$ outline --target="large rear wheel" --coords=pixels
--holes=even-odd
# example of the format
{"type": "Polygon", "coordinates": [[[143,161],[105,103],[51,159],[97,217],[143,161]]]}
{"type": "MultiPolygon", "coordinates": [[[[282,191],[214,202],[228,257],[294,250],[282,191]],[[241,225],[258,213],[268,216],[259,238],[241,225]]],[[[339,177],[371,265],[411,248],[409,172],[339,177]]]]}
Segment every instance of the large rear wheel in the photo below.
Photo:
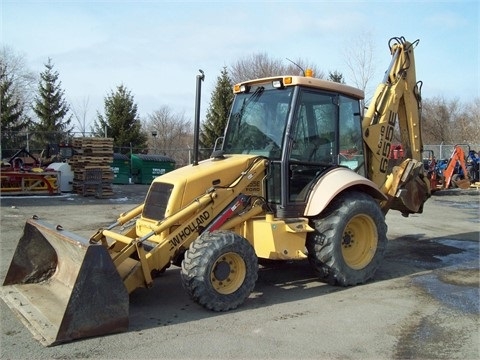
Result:
{"type": "Polygon", "coordinates": [[[226,311],[236,308],[246,300],[254,288],[257,279],[258,261],[254,249],[246,239],[231,231],[215,231],[210,233],[204,233],[192,243],[186,252],[182,264],[181,275],[183,287],[194,301],[208,309],[216,311],[226,311]]]}
{"type": "Polygon", "coordinates": [[[382,212],[376,201],[368,195],[357,191],[351,191],[340,195],[334,200],[320,216],[312,220],[315,231],[307,235],[307,242],[308,258],[316,273],[321,279],[331,284],[346,286],[364,283],[372,277],[383,259],[387,243],[387,226],[382,212]]]}

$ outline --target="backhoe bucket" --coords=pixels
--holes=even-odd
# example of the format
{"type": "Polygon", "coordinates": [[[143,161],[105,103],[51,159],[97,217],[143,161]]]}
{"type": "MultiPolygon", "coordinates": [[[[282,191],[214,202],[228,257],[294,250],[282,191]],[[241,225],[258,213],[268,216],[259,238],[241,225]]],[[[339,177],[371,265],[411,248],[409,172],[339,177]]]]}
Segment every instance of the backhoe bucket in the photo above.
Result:
{"type": "Polygon", "coordinates": [[[41,343],[47,346],[82,338],[121,332],[128,329],[129,295],[112,261],[107,249],[101,245],[93,245],[87,240],[75,234],[65,231],[61,227],[36,220],[27,220],[23,235],[18,244],[0,292],[2,298],[41,343]]]}
{"type": "Polygon", "coordinates": [[[452,182],[454,182],[456,186],[457,187],[461,189],[469,189],[470,187],[470,180],[468,179],[459,179],[457,180],[452,180],[452,182]]]}

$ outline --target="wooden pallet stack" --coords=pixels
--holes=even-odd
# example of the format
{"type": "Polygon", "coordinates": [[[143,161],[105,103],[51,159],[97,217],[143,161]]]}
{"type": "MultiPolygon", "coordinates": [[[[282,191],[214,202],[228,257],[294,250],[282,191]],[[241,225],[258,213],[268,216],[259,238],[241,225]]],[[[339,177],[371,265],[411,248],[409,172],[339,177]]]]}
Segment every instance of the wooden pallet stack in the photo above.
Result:
{"type": "Polygon", "coordinates": [[[81,138],[73,138],[73,144],[75,155],[69,160],[74,174],[73,185],[73,191],[84,196],[108,197],[113,195],[112,182],[114,175],[111,166],[113,159],[113,138],[102,138],[85,137],[81,138]],[[101,172],[101,176],[92,177],[92,173],[97,173],[101,172]]]}

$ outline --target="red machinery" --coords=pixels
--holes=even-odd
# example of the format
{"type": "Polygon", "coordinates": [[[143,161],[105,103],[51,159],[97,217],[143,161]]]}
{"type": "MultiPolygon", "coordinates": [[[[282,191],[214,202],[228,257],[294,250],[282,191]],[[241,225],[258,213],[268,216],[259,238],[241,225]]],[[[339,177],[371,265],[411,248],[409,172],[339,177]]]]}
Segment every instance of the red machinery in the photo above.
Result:
{"type": "Polygon", "coordinates": [[[2,163],[0,174],[1,179],[0,186],[0,193],[3,195],[47,194],[52,195],[60,192],[58,181],[58,172],[54,171],[47,171],[40,167],[40,161],[24,148],[15,153],[9,160],[5,167],[2,163]]]}

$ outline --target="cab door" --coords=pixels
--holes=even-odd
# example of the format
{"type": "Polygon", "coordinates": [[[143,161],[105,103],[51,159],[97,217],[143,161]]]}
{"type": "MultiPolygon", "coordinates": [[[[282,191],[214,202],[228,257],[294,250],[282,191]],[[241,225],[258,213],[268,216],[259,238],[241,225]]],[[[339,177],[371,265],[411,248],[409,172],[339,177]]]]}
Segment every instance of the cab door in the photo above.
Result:
{"type": "Polygon", "coordinates": [[[363,144],[361,134],[361,120],[358,100],[335,93],[303,88],[299,88],[297,100],[290,117],[288,135],[286,139],[285,149],[280,166],[282,184],[281,203],[276,208],[278,217],[294,217],[303,215],[310,188],[320,177],[331,169],[340,166],[346,166],[356,171],[363,169],[363,144]]]}

